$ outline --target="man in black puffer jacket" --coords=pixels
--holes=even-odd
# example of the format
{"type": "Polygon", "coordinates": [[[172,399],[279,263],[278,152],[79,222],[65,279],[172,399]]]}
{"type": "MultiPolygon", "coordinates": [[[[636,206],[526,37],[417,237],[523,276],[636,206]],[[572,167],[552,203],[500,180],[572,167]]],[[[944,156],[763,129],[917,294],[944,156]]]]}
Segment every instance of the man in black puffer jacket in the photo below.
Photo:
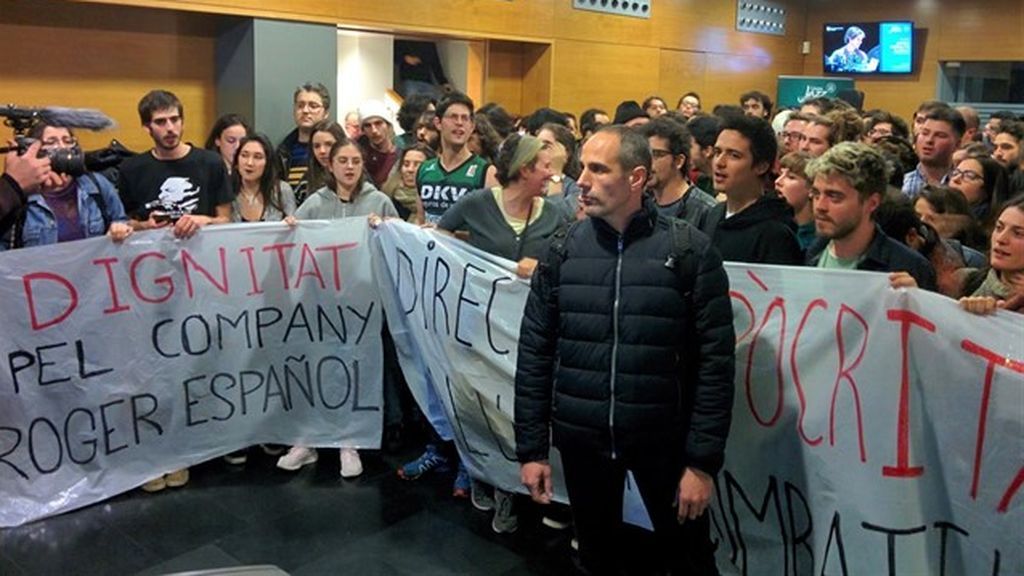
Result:
{"type": "Polygon", "coordinates": [[[521,328],[516,379],[515,413],[517,450],[524,482],[537,502],[550,502],[549,436],[560,450],[584,568],[594,573],[616,573],[616,561],[631,562],[617,550],[625,472],[632,471],[656,533],[662,567],[680,574],[716,574],[706,508],[714,490],[713,478],[722,466],[732,409],[735,341],[727,279],[719,255],[704,235],[684,222],[666,219],[642,196],[652,158],[645,138],[619,125],[599,130],[582,149],[581,200],[589,218],[574,225],[553,247],[536,271],[521,328]]]}

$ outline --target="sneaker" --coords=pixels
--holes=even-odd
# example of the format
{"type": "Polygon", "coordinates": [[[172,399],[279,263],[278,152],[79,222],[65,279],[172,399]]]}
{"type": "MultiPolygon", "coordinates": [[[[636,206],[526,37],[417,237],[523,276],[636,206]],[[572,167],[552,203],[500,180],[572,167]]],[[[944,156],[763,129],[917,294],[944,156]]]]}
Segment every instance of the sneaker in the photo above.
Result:
{"type": "Polygon", "coordinates": [[[474,479],[471,482],[471,491],[470,498],[472,505],[478,510],[485,511],[490,511],[494,509],[495,501],[493,497],[487,493],[487,487],[484,483],[474,479]]]}
{"type": "Polygon", "coordinates": [[[577,538],[573,537],[570,542],[570,546],[572,550],[578,552],[579,550],[579,543],[577,538]]]}
{"type": "Polygon", "coordinates": [[[510,534],[515,532],[518,527],[518,518],[515,511],[515,502],[513,493],[496,488],[494,496],[495,506],[495,512],[491,527],[494,532],[500,534],[510,534]]]}
{"type": "Polygon", "coordinates": [[[357,450],[352,448],[342,448],[340,451],[340,475],[344,478],[353,478],[362,474],[363,468],[359,454],[357,450]]]}
{"type": "Polygon", "coordinates": [[[278,459],[276,466],[281,469],[291,471],[296,471],[306,465],[314,463],[319,459],[315,449],[299,446],[293,446],[286,454],[278,459]]]}
{"type": "Polygon", "coordinates": [[[152,493],[164,490],[167,486],[164,474],[144,483],[141,487],[142,490],[148,493],[152,493]]]}
{"type": "Polygon", "coordinates": [[[279,444],[261,444],[261,448],[264,453],[269,456],[280,456],[286,452],[287,446],[279,444]]]}
{"type": "Polygon", "coordinates": [[[246,464],[247,460],[247,450],[242,450],[236,451],[228,454],[223,457],[224,462],[228,464],[237,466],[246,464]]]}
{"type": "Polygon", "coordinates": [[[468,471],[460,460],[457,473],[453,485],[453,489],[452,491],[453,497],[460,498],[469,498],[471,489],[471,478],[468,471]]]}
{"type": "Polygon", "coordinates": [[[559,531],[568,529],[572,525],[570,521],[564,521],[551,516],[545,515],[542,519],[542,524],[554,530],[559,530],[559,531]]]}
{"type": "Polygon", "coordinates": [[[187,484],[190,478],[189,469],[185,468],[167,474],[165,477],[166,486],[173,488],[181,487],[187,484]]]}
{"type": "Polygon", "coordinates": [[[443,471],[448,468],[448,461],[446,457],[441,454],[435,444],[428,444],[424,453],[416,459],[400,467],[397,471],[399,477],[406,480],[414,480],[426,473],[434,470],[443,471]]]}

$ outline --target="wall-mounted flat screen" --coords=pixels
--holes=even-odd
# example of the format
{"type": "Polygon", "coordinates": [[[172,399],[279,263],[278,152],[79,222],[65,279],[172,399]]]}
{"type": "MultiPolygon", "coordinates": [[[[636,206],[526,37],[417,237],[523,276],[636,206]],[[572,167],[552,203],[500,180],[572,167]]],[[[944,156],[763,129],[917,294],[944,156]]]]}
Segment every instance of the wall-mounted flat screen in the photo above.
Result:
{"type": "Polygon", "coordinates": [[[911,74],[913,69],[914,25],[909,21],[887,21],[882,22],[840,23],[825,24],[823,38],[824,71],[828,73],[841,74],[911,74]]]}

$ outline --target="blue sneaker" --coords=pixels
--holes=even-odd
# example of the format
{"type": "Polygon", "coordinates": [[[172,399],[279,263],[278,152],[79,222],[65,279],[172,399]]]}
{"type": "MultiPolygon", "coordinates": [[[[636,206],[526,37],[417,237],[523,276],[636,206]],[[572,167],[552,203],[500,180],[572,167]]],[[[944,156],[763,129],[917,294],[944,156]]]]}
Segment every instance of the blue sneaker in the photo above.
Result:
{"type": "Polygon", "coordinates": [[[397,471],[399,477],[406,480],[415,480],[424,474],[434,470],[440,471],[444,471],[448,469],[448,461],[446,457],[440,453],[436,444],[428,444],[424,453],[416,459],[400,467],[397,471]]]}
{"type": "Polygon", "coordinates": [[[469,498],[471,493],[471,486],[472,480],[467,470],[460,459],[457,472],[453,486],[453,496],[457,498],[469,498]]]}

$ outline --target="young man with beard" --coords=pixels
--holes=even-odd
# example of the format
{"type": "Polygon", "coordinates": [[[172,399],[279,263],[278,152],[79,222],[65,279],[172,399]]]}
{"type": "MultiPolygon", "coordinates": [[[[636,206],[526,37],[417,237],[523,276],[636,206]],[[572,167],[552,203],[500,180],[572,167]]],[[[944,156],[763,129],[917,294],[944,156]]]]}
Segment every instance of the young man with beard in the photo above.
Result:
{"type": "Polygon", "coordinates": [[[193,146],[183,141],[184,109],[175,94],[161,90],[154,90],[144,96],[138,106],[141,123],[155,144],[151,150],[128,159],[121,164],[118,189],[134,230],[144,230],[173,226],[175,237],[190,238],[203,226],[230,222],[231,189],[224,163],[217,153],[193,146]]]}
{"type": "Polygon", "coordinates": [[[430,159],[422,164],[417,174],[417,184],[428,224],[438,222],[448,208],[468,192],[476,189],[498,185],[494,168],[487,161],[471,152],[467,145],[474,128],[474,102],[463,93],[453,93],[446,96],[438,103],[434,123],[440,133],[440,155],[436,158],[430,159]]]}
{"type": "Polygon", "coordinates": [[[1024,192],[1024,122],[1016,121],[1002,121],[996,132],[993,142],[994,149],[991,157],[1007,170],[1012,195],[1024,192]]]}
{"type": "Polygon", "coordinates": [[[676,121],[665,118],[656,118],[639,128],[640,134],[647,138],[652,153],[652,165],[647,185],[653,195],[659,212],[664,215],[684,219],[697,228],[701,226],[707,214],[716,203],[712,196],[691,183],[688,176],[691,138],[685,127],[676,121]]]}
{"type": "Polygon", "coordinates": [[[948,106],[937,106],[926,114],[916,133],[914,145],[920,162],[915,169],[905,174],[902,189],[904,196],[915,198],[927,184],[938,185],[947,185],[952,167],[952,159],[965,130],[965,123],[961,113],[948,106]]]}
{"type": "Polygon", "coordinates": [[[807,175],[814,181],[812,194],[816,229],[819,239],[809,247],[807,257],[807,265],[827,269],[866,270],[890,273],[890,282],[893,287],[918,287],[933,291],[937,289],[935,269],[923,256],[897,241],[888,237],[874,221],[874,215],[882,200],[887,186],[886,163],[884,157],[871,146],[860,143],[839,143],[807,166],[807,175]]]}
{"type": "Polygon", "coordinates": [[[361,105],[358,110],[361,135],[357,141],[363,152],[365,160],[365,168],[376,188],[381,189],[388,178],[400,152],[394,141],[394,130],[391,112],[381,101],[369,100],[361,105]]]}
{"type": "Polygon", "coordinates": [[[718,204],[710,210],[701,229],[709,236],[725,261],[786,265],[802,265],[804,257],[796,236],[792,208],[775,193],[765,194],[766,176],[775,160],[777,152],[777,140],[773,129],[765,120],[748,116],[731,116],[723,120],[722,127],[714,148],[713,170],[715,191],[725,195],[726,201],[718,204]]]}
{"type": "MultiPolygon", "coordinates": [[[[184,111],[181,102],[173,93],[161,90],[152,90],[139,101],[138,110],[142,125],[154,142],[152,150],[127,159],[121,164],[118,187],[130,225],[137,231],[155,229],[172,226],[175,237],[188,239],[206,225],[230,222],[232,195],[225,165],[218,154],[183,142],[184,111]]],[[[190,471],[186,468],[156,477],[143,485],[142,490],[149,492],[186,485],[190,471]]]]}

